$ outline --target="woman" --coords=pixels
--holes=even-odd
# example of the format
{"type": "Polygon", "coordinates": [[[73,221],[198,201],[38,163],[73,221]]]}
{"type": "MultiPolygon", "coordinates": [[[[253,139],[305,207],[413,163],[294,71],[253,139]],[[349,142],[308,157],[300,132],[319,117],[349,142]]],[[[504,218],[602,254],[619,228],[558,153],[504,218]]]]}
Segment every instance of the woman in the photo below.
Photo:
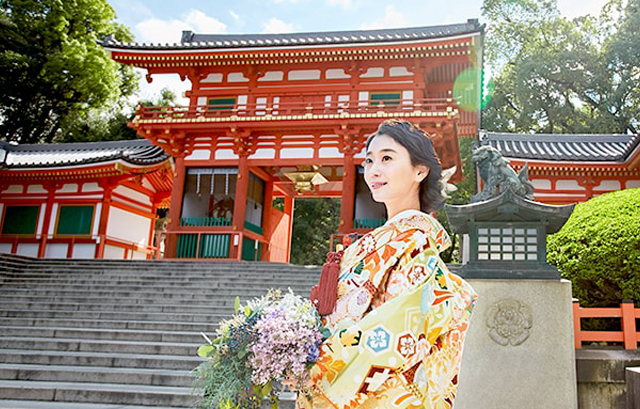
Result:
{"type": "Polygon", "coordinates": [[[442,205],[444,198],[440,164],[430,139],[419,129],[404,121],[386,121],[369,139],[366,146],[365,179],[375,201],[384,203],[389,220],[385,225],[365,235],[345,250],[340,266],[337,301],[332,313],[322,319],[333,334],[322,344],[320,356],[311,371],[311,386],[308,394],[300,394],[297,406],[309,408],[426,408],[451,408],[454,401],[463,342],[475,298],[474,290],[459,277],[450,273],[438,254],[452,243],[440,223],[426,213],[435,211],[442,205]]]}

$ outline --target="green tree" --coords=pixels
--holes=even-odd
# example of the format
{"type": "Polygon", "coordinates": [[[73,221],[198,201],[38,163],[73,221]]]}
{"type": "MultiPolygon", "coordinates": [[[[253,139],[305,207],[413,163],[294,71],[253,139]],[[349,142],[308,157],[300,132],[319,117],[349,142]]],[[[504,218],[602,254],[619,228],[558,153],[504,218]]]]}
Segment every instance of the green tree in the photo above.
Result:
{"type": "MultiPolygon", "coordinates": [[[[55,138],[53,142],[90,142],[103,141],[126,140],[139,138],[136,131],[128,126],[135,114],[135,107],[131,106],[122,107],[122,104],[116,104],[111,107],[105,108],[96,108],[88,110],[79,115],[67,118],[61,125],[61,130],[55,138]]],[[[163,88],[157,98],[153,99],[143,99],[135,105],[152,106],[176,106],[176,94],[168,88],[163,88]]]]}
{"type": "Polygon", "coordinates": [[[132,41],[132,36],[128,29],[116,23],[114,11],[105,0],[0,0],[0,115],[0,137],[22,143],[51,142],[65,124],[75,117],[87,117],[90,110],[110,106],[130,95],[137,89],[137,79],[131,67],[117,64],[97,42],[112,33],[120,41],[132,41]]]}
{"type": "Polygon", "coordinates": [[[561,16],[554,0],[519,0],[515,1],[485,0],[482,13],[489,21],[486,43],[486,63],[496,73],[494,93],[483,115],[482,127],[487,130],[509,132],[568,133],[624,133],[637,131],[640,78],[637,60],[639,54],[637,34],[632,40],[627,37],[637,32],[637,0],[629,0],[629,5],[623,10],[618,0],[612,0],[603,10],[601,17],[584,16],[571,20],[561,16]]]}
{"type": "Polygon", "coordinates": [[[573,295],[585,306],[615,307],[624,299],[633,299],[636,303],[640,303],[640,217],[640,189],[628,189],[602,195],[577,205],[571,217],[559,232],[549,237],[547,243],[548,261],[558,267],[564,277],[573,283],[573,295]]]}
{"type": "Polygon", "coordinates": [[[295,200],[295,205],[290,260],[292,264],[309,265],[323,265],[326,259],[326,254],[330,249],[330,239],[332,234],[336,234],[339,226],[340,207],[341,199],[331,198],[301,198],[295,200]]]}

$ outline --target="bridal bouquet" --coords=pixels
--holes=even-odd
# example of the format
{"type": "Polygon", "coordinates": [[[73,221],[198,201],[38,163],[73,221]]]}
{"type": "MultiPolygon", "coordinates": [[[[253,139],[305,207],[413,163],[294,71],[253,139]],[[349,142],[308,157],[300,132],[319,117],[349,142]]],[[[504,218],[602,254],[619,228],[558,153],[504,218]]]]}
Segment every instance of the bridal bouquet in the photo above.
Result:
{"type": "Polygon", "coordinates": [[[277,408],[278,401],[273,387],[276,381],[297,390],[304,388],[309,378],[308,369],[318,358],[320,345],[323,339],[323,331],[318,313],[310,301],[294,294],[291,290],[283,294],[280,290],[270,290],[265,296],[248,302],[243,307],[236,297],[234,317],[220,322],[216,338],[212,340],[205,337],[209,343],[199,348],[198,355],[208,359],[194,371],[197,379],[196,386],[204,390],[204,408],[211,409],[259,408],[261,400],[269,396],[272,408],[277,408]]]}

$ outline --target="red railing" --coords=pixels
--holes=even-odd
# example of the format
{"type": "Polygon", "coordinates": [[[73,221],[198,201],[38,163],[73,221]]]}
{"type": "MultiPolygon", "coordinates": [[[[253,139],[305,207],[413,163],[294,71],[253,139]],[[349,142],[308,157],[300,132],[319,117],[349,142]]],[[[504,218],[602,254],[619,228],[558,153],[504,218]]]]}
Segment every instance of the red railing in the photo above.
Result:
{"type": "Polygon", "coordinates": [[[606,308],[584,308],[580,306],[579,301],[574,299],[573,306],[574,330],[575,348],[582,348],[582,342],[615,342],[622,343],[627,350],[634,350],[638,348],[638,342],[640,339],[640,334],[637,330],[636,323],[636,319],[640,318],[640,308],[635,308],[633,301],[625,300],[620,304],[620,307],[606,308]],[[581,329],[581,318],[621,318],[622,331],[586,331],[581,329]]]}
{"type": "Polygon", "coordinates": [[[267,115],[278,116],[294,116],[340,114],[346,113],[353,114],[359,114],[376,113],[380,111],[388,113],[400,112],[405,113],[414,111],[431,112],[453,112],[455,105],[451,99],[443,98],[429,98],[431,99],[384,101],[367,101],[342,101],[284,102],[267,104],[261,103],[236,104],[232,106],[228,104],[198,106],[154,107],[140,106],[135,113],[142,120],[190,119],[214,117],[223,118],[234,116],[258,117],[267,115]]]}

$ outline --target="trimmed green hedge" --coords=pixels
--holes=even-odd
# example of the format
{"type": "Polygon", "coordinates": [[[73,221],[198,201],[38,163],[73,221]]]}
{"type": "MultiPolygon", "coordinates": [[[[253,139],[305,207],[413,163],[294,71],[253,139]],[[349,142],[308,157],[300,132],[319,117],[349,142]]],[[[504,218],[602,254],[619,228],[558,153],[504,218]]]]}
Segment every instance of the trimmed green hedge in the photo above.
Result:
{"type": "Polygon", "coordinates": [[[573,296],[578,298],[583,306],[618,306],[622,299],[631,299],[640,306],[640,189],[628,189],[603,195],[577,205],[571,217],[559,232],[547,238],[547,259],[549,263],[557,266],[563,277],[573,282],[573,296]]]}

